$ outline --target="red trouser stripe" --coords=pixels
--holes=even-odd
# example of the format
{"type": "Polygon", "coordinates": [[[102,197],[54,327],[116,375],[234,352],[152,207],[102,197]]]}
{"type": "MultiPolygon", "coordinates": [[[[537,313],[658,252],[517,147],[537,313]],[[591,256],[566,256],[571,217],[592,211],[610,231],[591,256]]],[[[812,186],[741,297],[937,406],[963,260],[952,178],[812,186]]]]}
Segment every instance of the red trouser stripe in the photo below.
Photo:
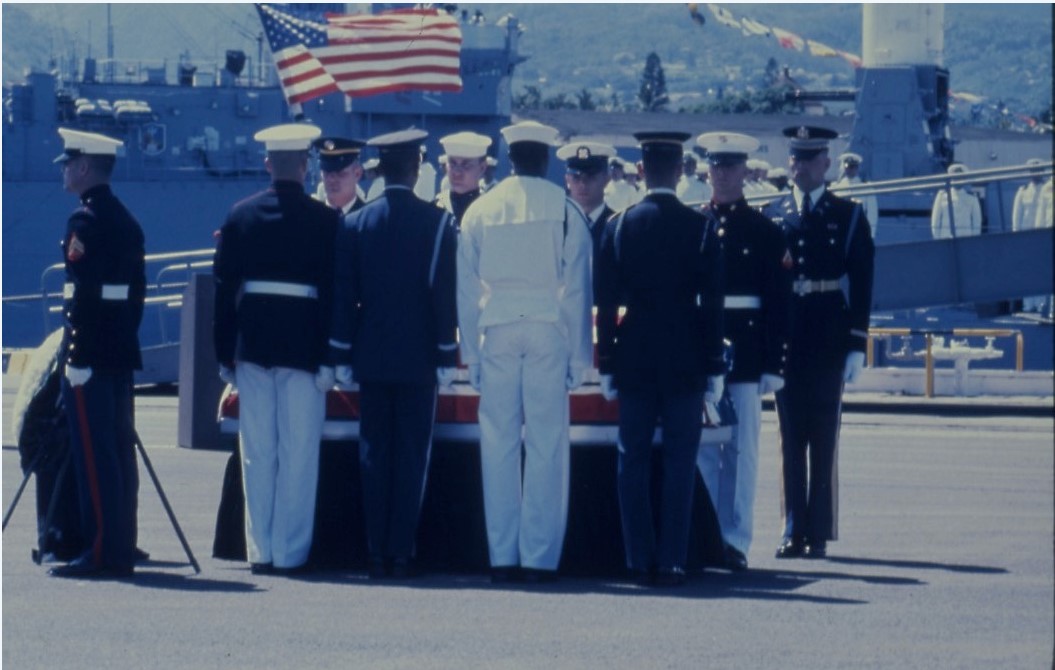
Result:
{"type": "Polygon", "coordinates": [[[77,403],[77,412],[86,465],[86,471],[96,524],[96,531],[93,543],[93,558],[97,566],[102,564],[102,556],[104,521],[98,480],[85,400],[83,386],[74,386],[74,391],[77,403]]]}

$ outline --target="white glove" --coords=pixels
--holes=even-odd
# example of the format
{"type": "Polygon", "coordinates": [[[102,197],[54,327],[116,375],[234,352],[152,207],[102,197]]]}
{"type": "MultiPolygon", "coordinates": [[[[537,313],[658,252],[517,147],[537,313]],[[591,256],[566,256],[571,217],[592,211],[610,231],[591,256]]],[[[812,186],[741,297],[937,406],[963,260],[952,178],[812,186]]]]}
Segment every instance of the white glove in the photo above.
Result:
{"type": "Polygon", "coordinates": [[[92,369],[89,367],[80,368],[67,365],[65,375],[71,386],[75,387],[84,385],[88,382],[92,374],[92,369]]]}
{"type": "Polygon", "coordinates": [[[618,399],[618,392],[614,386],[614,380],[613,375],[607,374],[600,376],[601,393],[605,400],[609,402],[618,399]]]}
{"type": "Polygon", "coordinates": [[[580,387],[583,383],[585,379],[585,369],[577,366],[570,366],[566,378],[566,386],[568,390],[574,390],[580,387]]]}
{"type": "Polygon", "coordinates": [[[704,395],[704,399],[706,403],[717,404],[721,398],[724,392],[724,376],[713,376],[708,378],[707,383],[707,388],[704,395]]]}
{"type": "Polygon", "coordinates": [[[844,371],[843,380],[847,383],[853,383],[859,378],[860,374],[864,367],[865,359],[865,353],[857,351],[851,351],[847,356],[844,371]]]}
{"type": "Polygon", "coordinates": [[[473,389],[479,392],[481,389],[481,369],[479,364],[471,364],[468,366],[469,382],[473,389]]]}
{"type": "Polygon", "coordinates": [[[456,368],[452,367],[441,367],[437,369],[437,380],[439,385],[448,389],[453,384],[456,374],[456,368]]]}
{"type": "Polygon", "coordinates": [[[320,366],[315,376],[315,386],[320,392],[325,393],[335,386],[335,371],[333,367],[327,366],[320,366]]]}
{"type": "Polygon", "coordinates": [[[768,373],[762,373],[759,385],[759,395],[763,395],[781,390],[785,384],[783,377],[768,373]]]}
{"type": "Polygon", "coordinates": [[[350,366],[342,365],[335,368],[335,380],[342,385],[349,385],[353,383],[353,368],[350,366]]]}

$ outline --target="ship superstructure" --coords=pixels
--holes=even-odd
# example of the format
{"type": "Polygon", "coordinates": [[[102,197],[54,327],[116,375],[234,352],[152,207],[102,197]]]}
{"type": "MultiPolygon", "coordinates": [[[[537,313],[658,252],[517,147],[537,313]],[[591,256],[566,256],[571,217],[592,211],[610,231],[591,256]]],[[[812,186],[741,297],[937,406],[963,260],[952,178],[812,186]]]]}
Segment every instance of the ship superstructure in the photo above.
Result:
{"type": "MultiPolygon", "coordinates": [[[[437,139],[448,133],[469,129],[492,136],[498,147],[499,129],[510,121],[510,81],[515,65],[522,60],[516,48],[521,27],[513,16],[494,24],[463,17],[460,21],[463,42],[460,65],[463,89],[460,93],[403,92],[353,99],[336,92],[307,102],[291,111],[277,82],[264,82],[247,71],[245,52],[229,50],[224,63],[212,65],[181,60],[165,66],[102,62],[89,58],[74,72],[33,72],[5,93],[3,123],[3,348],[35,346],[60,322],[40,293],[61,293],[62,273],[44,271],[61,260],[59,245],[65,220],[77,204],[75,196],[62,192],[60,174],[51,160],[63,150],[56,128],[64,126],[102,133],[125,142],[124,155],[118,160],[113,180],[115,191],[144,227],[148,254],[212,248],[214,234],[232,204],[267,185],[262,147],[251,138],[258,129],[299,118],[320,126],[326,134],[365,137],[411,126],[429,130],[429,156],[433,160],[442,153],[437,139]]],[[[158,341],[167,324],[148,313],[144,318],[143,342],[158,341]]],[[[343,5],[304,5],[298,11],[343,11],[343,5]]],[[[169,322],[167,337],[179,334],[169,322]]]]}

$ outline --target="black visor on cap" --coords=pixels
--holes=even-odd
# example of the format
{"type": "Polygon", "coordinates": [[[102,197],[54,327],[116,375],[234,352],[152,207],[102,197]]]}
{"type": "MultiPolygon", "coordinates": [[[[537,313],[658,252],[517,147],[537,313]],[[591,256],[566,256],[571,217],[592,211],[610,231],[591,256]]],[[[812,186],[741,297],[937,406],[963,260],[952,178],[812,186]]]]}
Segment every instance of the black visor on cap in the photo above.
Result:
{"type": "Polygon", "coordinates": [[[797,160],[806,161],[811,160],[823,152],[827,152],[827,148],[813,149],[808,149],[792,148],[790,151],[790,155],[797,160]]]}
{"type": "Polygon", "coordinates": [[[746,163],[748,157],[746,153],[724,152],[709,152],[707,156],[708,163],[713,166],[729,166],[741,163],[746,163]]]}

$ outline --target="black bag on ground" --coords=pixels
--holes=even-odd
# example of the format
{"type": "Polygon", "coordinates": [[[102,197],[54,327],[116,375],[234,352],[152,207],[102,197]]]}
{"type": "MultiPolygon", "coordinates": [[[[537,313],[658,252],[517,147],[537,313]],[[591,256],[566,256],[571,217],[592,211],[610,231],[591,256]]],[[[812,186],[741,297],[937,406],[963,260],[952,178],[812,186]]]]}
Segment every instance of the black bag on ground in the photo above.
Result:
{"type": "Polygon", "coordinates": [[[33,354],[23,374],[12,412],[14,432],[17,436],[21,467],[24,474],[36,474],[36,500],[38,547],[33,554],[39,563],[43,559],[64,561],[74,559],[83,547],[76,480],[69,462],[69,431],[66,411],[61,395],[61,379],[63,371],[61,363],[62,333],[61,328],[51,334],[33,354]]]}

